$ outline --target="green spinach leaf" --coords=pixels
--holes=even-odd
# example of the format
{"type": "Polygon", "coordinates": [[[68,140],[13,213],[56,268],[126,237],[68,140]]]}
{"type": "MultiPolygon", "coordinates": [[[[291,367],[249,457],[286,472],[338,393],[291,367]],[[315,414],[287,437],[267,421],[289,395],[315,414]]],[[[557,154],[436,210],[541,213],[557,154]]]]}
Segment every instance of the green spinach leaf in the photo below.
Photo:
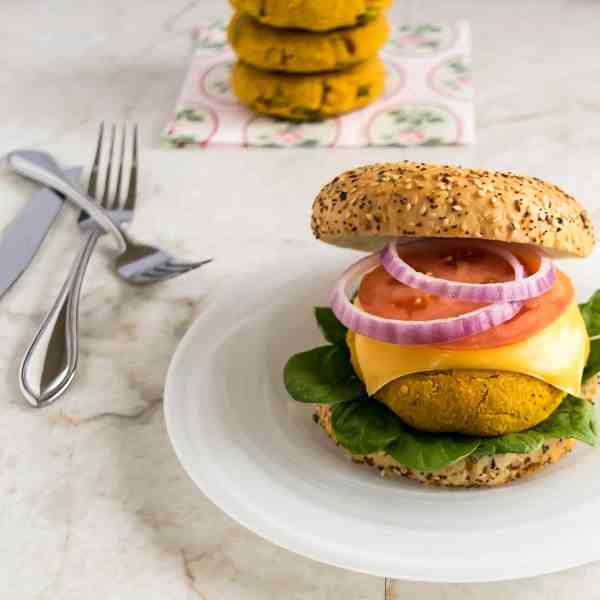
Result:
{"type": "Polygon", "coordinates": [[[481,442],[480,438],[457,434],[443,433],[430,433],[419,431],[406,427],[405,431],[390,445],[386,448],[386,452],[402,464],[413,469],[426,472],[430,472],[451,464],[470,455],[477,449],[481,442]]]}
{"type": "Polygon", "coordinates": [[[600,339],[596,340],[592,340],[590,343],[590,353],[585,367],[582,376],[583,382],[600,372],[600,339]]]}
{"type": "Polygon", "coordinates": [[[544,434],[545,439],[571,437],[595,447],[596,441],[596,427],[595,406],[589,401],[571,396],[567,396],[550,416],[531,430],[544,434]]]}
{"type": "Polygon", "coordinates": [[[539,449],[543,444],[547,437],[542,433],[532,429],[521,432],[517,432],[491,438],[483,438],[480,445],[477,450],[477,455],[488,455],[492,456],[496,454],[511,453],[529,453],[539,449]]]}
{"type": "Polygon", "coordinates": [[[403,433],[405,429],[404,423],[384,405],[365,396],[354,401],[335,405],[332,410],[332,426],[339,443],[354,454],[367,454],[383,450],[403,433]]]}
{"type": "Polygon", "coordinates": [[[587,302],[579,305],[580,311],[584,320],[589,336],[592,337],[600,334],[600,290],[599,290],[593,294],[587,302]]]}
{"type": "MultiPolygon", "coordinates": [[[[587,302],[579,305],[580,311],[584,320],[589,337],[600,336],[600,290],[593,294],[587,302]]],[[[584,369],[583,376],[584,381],[600,372],[600,340],[591,340],[590,352],[587,363],[584,369]]]]}
{"type": "Polygon", "coordinates": [[[337,318],[331,309],[327,307],[315,307],[314,310],[315,317],[322,333],[326,340],[332,344],[347,349],[346,340],[347,329],[337,318]]]}
{"type": "Polygon", "coordinates": [[[284,383],[289,394],[297,401],[321,404],[333,404],[350,401],[366,393],[364,385],[356,375],[350,362],[348,352],[336,346],[328,345],[294,355],[288,361],[284,368],[284,383]]]}

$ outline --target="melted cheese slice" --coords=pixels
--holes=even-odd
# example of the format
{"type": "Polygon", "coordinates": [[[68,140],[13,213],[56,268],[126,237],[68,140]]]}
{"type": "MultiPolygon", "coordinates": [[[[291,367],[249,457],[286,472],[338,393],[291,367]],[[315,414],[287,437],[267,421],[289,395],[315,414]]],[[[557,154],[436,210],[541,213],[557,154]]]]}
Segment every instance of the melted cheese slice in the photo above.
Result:
{"type": "Polygon", "coordinates": [[[355,353],[369,396],[373,394],[392,381],[405,375],[434,370],[461,369],[490,369],[522,373],[536,378],[574,395],[580,395],[582,374],[589,352],[589,338],[577,304],[573,302],[565,312],[553,323],[525,341],[495,348],[479,350],[453,350],[424,346],[401,346],[377,341],[359,334],[355,334],[355,353]]]}

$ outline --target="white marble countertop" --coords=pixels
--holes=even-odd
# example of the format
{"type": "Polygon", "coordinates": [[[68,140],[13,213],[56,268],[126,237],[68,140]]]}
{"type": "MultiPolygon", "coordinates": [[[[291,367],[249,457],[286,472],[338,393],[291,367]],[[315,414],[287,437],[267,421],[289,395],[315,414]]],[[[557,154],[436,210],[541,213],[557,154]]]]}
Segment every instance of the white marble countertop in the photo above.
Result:
{"type": "MultiPolygon", "coordinates": [[[[599,211],[600,83],[598,72],[600,4],[589,0],[480,2],[475,0],[396,2],[396,15],[406,11],[433,19],[467,17],[473,25],[478,144],[467,148],[333,150],[329,152],[214,149],[206,151],[178,151],[159,145],[159,134],[172,107],[186,66],[190,29],[199,19],[227,11],[224,0],[131,0],[30,2],[2,1],[0,70],[0,153],[22,146],[46,148],[67,162],[88,164],[99,120],[135,119],[142,126],[142,195],[134,232],[180,253],[196,257],[214,255],[218,260],[211,268],[161,286],[139,290],[122,285],[109,271],[109,245],[95,255],[82,298],[82,362],[79,378],[67,397],[47,410],[36,412],[25,407],[16,384],[16,370],[25,346],[60,285],[79,240],[71,211],[65,211],[31,268],[0,303],[0,386],[0,596],[12,600],[157,599],[251,600],[269,598],[308,598],[382,599],[384,580],[321,565],[273,546],[237,525],[203,497],[182,471],[167,440],[161,408],[162,385],[171,353],[206,298],[248,261],[258,261],[289,240],[311,244],[308,223],[309,204],[320,185],[340,171],[365,162],[406,158],[510,169],[550,179],[578,196],[592,211],[599,211]]],[[[517,582],[471,585],[443,585],[391,582],[389,598],[425,600],[594,597],[600,565],[594,564],[561,573],[517,582]]],[[[0,224],[7,224],[34,188],[3,171],[0,224]]]]}

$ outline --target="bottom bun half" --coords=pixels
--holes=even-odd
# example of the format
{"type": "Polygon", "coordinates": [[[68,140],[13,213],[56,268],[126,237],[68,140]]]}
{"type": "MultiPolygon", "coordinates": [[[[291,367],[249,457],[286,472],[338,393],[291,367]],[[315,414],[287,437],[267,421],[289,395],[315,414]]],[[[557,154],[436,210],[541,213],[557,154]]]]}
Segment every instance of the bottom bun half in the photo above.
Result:
{"type": "MultiPolygon", "coordinates": [[[[549,464],[557,462],[560,458],[571,451],[577,442],[572,438],[562,438],[548,441],[538,450],[525,454],[508,453],[491,456],[468,457],[445,467],[431,472],[417,471],[403,465],[385,452],[380,452],[363,455],[350,454],[351,459],[357,463],[363,463],[378,469],[382,475],[399,475],[413,479],[427,485],[451,487],[471,487],[498,486],[534,473],[549,464]]],[[[319,423],[338,447],[345,451],[337,441],[331,423],[331,406],[319,404],[316,408],[315,421],[319,423]]]]}

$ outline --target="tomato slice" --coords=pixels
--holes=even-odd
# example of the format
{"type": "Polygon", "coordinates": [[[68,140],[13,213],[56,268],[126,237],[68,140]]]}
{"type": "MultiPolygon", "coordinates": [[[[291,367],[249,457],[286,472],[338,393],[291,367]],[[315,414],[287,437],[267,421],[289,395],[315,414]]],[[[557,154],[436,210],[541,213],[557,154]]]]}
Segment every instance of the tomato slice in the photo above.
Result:
{"type": "MultiPolygon", "coordinates": [[[[400,283],[389,275],[382,267],[378,267],[363,277],[358,293],[358,298],[363,310],[380,317],[403,320],[430,320],[454,317],[481,308],[484,304],[428,294],[400,283]]],[[[445,349],[468,350],[491,348],[520,342],[540,331],[559,317],[573,301],[574,293],[572,283],[566,275],[557,269],[557,278],[552,288],[540,296],[526,301],[521,311],[511,320],[480,333],[436,346],[445,349]]],[[[479,248],[473,248],[466,251],[454,251],[451,255],[438,249],[422,250],[403,257],[415,269],[441,278],[468,283],[485,283],[509,281],[515,277],[512,269],[503,259],[496,255],[479,248]]],[[[538,255],[525,247],[512,249],[529,273],[535,272],[539,265],[538,255]]]]}
{"type": "Polygon", "coordinates": [[[552,323],[565,312],[574,299],[574,289],[569,277],[557,268],[557,278],[552,288],[540,296],[526,301],[521,311],[512,319],[500,325],[480,333],[437,346],[441,348],[461,350],[472,350],[490,348],[516,343],[526,340],[552,323]]]}

